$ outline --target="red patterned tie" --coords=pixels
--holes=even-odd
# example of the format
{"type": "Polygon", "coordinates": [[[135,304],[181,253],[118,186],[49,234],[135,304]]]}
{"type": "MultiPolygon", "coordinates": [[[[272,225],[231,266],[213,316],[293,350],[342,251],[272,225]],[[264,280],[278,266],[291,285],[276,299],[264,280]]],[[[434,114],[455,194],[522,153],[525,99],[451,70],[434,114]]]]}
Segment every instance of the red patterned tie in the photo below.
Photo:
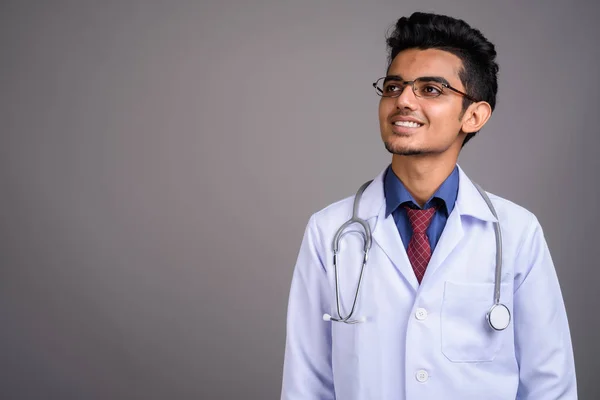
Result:
{"type": "Polygon", "coordinates": [[[436,207],[432,207],[424,210],[420,209],[415,209],[405,206],[407,210],[409,220],[413,229],[413,234],[408,246],[407,253],[415,274],[419,283],[421,283],[424,274],[431,257],[431,247],[426,232],[436,211],[436,207]]]}

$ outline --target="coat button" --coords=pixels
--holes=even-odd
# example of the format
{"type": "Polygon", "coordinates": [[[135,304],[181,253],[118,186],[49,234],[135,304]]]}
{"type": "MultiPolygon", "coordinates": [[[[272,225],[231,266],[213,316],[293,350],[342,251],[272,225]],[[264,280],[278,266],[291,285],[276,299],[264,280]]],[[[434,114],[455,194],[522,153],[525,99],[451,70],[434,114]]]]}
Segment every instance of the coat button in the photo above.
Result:
{"type": "Polygon", "coordinates": [[[422,383],[427,381],[429,377],[428,372],[424,370],[418,370],[416,374],[416,378],[419,382],[423,382],[422,383]]]}
{"type": "Polygon", "coordinates": [[[426,310],[423,308],[417,308],[415,315],[418,321],[419,320],[424,320],[427,318],[428,314],[427,310],[426,310]]]}

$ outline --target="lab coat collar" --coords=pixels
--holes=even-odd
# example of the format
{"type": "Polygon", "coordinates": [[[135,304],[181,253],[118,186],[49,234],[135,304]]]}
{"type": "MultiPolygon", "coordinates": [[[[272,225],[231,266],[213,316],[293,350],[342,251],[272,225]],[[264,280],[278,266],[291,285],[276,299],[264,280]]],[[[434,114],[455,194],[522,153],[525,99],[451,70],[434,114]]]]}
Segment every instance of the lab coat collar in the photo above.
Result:
{"type": "Polygon", "coordinates": [[[487,222],[499,222],[493,214],[485,201],[471,180],[469,179],[460,166],[458,166],[459,172],[459,188],[456,205],[459,209],[458,211],[460,215],[468,215],[487,222]]]}
{"type": "MultiPolygon", "coordinates": [[[[484,221],[493,222],[498,222],[473,183],[458,164],[459,176],[459,188],[454,211],[458,213],[462,216],[467,215],[484,221]]],[[[362,196],[359,207],[359,215],[366,220],[376,217],[381,217],[385,218],[384,178],[387,167],[376,176],[371,184],[367,187],[362,196]]]]}
{"type": "MultiPolygon", "coordinates": [[[[384,191],[384,169],[365,190],[359,204],[358,215],[362,218],[367,220],[371,228],[373,239],[388,257],[415,292],[420,288],[419,284],[412,268],[392,215],[385,216],[386,206],[384,191]]],[[[424,281],[431,278],[462,239],[464,235],[462,217],[466,215],[485,221],[496,221],[487,204],[471,181],[459,166],[459,189],[454,209],[448,217],[446,225],[430,261],[425,274],[424,281]]]]}

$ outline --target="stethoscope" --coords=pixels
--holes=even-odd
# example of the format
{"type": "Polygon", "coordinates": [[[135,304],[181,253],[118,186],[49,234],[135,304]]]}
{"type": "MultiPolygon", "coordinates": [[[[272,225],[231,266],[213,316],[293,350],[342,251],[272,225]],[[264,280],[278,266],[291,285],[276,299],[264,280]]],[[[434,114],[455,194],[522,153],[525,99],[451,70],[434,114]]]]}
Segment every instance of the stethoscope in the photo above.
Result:
{"type": "MultiPolygon", "coordinates": [[[[352,319],[357,303],[370,248],[372,244],[372,236],[369,224],[364,220],[358,217],[358,208],[363,192],[372,181],[368,181],[361,186],[357,192],[354,200],[352,217],[341,226],[334,235],[333,242],[333,262],[335,278],[336,304],[338,317],[336,318],[327,313],[322,316],[325,321],[342,322],[348,324],[354,324],[367,321],[364,316],[356,319],[352,319]],[[363,257],[362,264],[353,302],[350,312],[345,316],[341,313],[339,282],[339,270],[337,264],[337,259],[339,251],[340,240],[343,235],[346,228],[355,223],[361,225],[364,232],[360,232],[363,237],[363,257]]],[[[486,319],[490,327],[497,331],[501,331],[507,328],[511,319],[511,315],[507,306],[500,302],[502,263],[502,240],[499,222],[493,223],[495,233],[496,245],[496,257],[494,291],[493,304],[486,314],[486,319]]],[[[497,221],[499,219],[491,201],[485,192],[479,185],[474,183],[474,185],[488,206],[497,221]]]]}

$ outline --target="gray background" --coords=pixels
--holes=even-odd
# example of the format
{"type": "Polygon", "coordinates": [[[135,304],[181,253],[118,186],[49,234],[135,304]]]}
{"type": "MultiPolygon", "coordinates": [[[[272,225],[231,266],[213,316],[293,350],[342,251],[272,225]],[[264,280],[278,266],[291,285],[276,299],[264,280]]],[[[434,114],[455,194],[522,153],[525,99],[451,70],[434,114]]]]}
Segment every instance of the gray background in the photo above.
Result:
{"type": "Polygon", "coordinates": [[[598,2],[438,1],[237,1],[188,2],[180,1],[30,1],[12,1],[0,4],[0,399],[273,399],[279,397],[285,337],[285,318],[290,280],[304,228],[310,213],[354,192],[359,185],[383,169],[391,159],[378,137],[377,98],[370,83],[384,74],[386,63],[385,33],[398,17],[420,10],[444,13],[465,19],[497,45],[500,68],[498,107],[487,127],[466,146],[459,162],[470,176],[491,191],[529,208],[542,222],[560,279],[571,324],[581,399],[600,399],[598,285],[600,249],[598,234],[598,132],[600,37],[598,2]]]}

